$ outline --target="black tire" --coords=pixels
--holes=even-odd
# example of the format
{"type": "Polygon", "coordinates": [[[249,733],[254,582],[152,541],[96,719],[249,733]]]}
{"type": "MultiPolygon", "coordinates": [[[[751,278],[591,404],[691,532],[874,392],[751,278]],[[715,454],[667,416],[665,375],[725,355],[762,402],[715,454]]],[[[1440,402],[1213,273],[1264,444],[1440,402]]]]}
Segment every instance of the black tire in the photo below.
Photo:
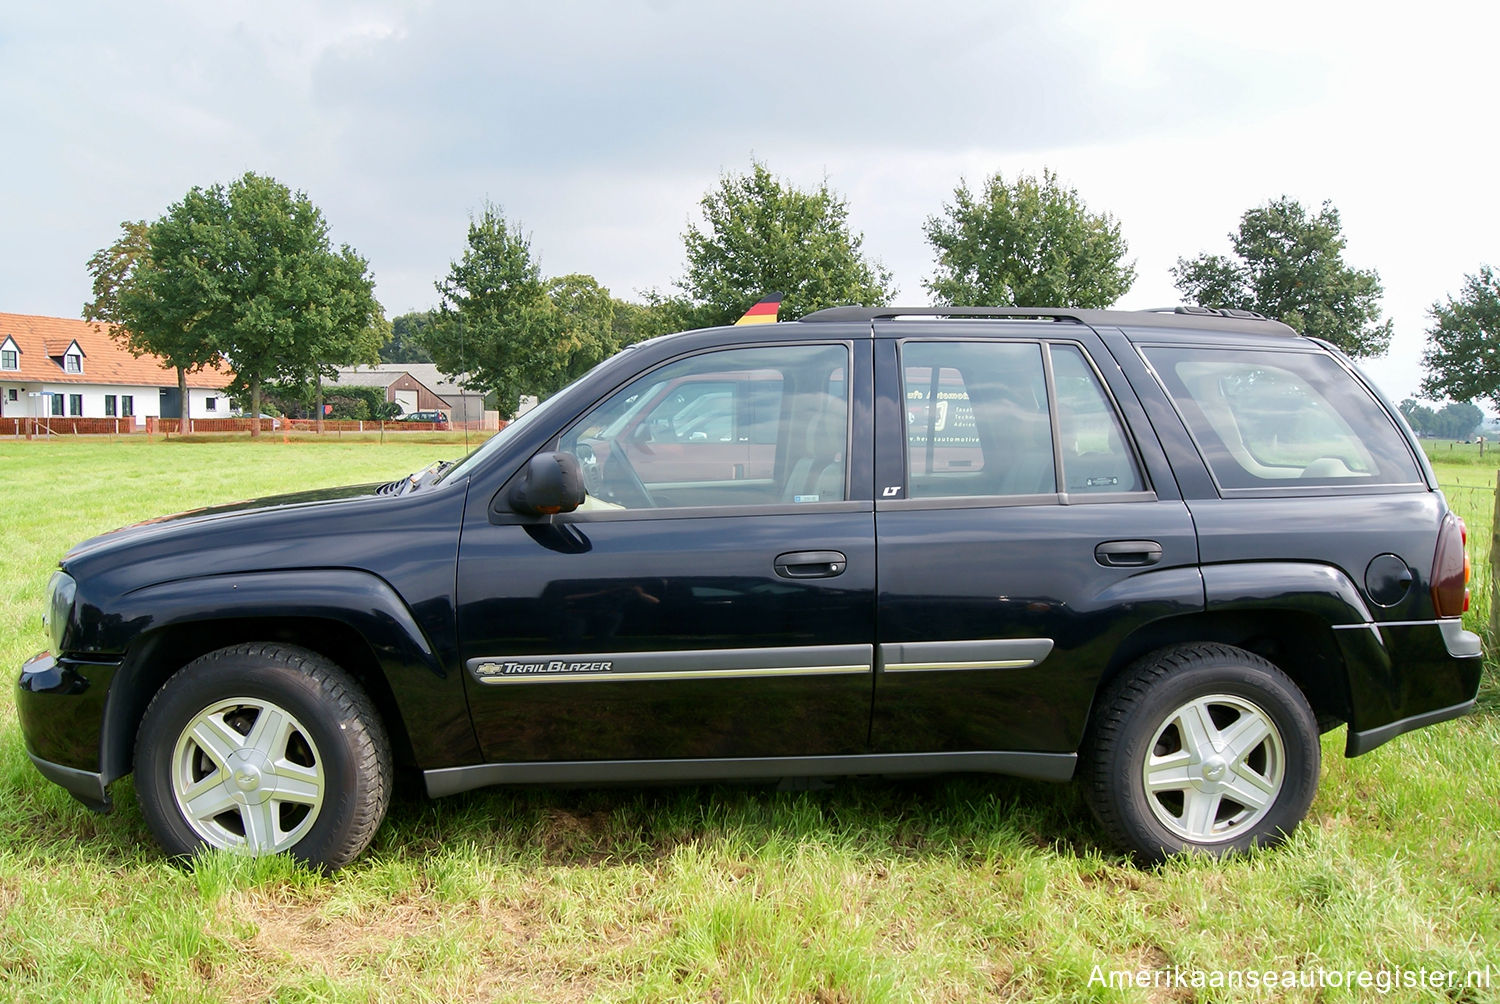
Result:
{"type": "Polygon", "coordinates": [[[1085,742],[1081,779],[1090,808],[1114,840],[1150,862],[1181,852],[1204,853],[1216,857],[1281,842],[1304,818],[1316,791],[1321,766],[1317,723],[1304,695],[1290,678],[1261,657],[1229,645],[1201,643],[1165,648],[1134,664],[1101,691],[1085,742]]]}
{"type": "Polygon", "coordinates": [[[351,862],[372,840],[390,800],[393,770],[387,733],[370,699],[349,675],[321,655],[298,647],[265,643],[230,646],[201,656],[173,675],[152,699],[139,725],[135,753],[136,788],[141,808],[158,842],[173,856],[188,856],[208,846],[255,854],[286,853],[319,868],[337,869],[351,862]]]}

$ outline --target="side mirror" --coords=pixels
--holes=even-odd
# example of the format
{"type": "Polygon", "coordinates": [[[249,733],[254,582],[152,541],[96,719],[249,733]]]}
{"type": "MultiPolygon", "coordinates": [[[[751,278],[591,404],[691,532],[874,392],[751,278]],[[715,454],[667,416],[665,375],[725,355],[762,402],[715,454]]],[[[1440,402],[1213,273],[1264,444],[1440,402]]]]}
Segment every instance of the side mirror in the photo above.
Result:
{"type": "Polygon", "coordinates": [[[586,491],[580,464],[576,456],[566,452],[545,452],[532,457],[508,493],[507,500],[512,509],[522,514],[542,516],[574,511],[585,501],[586,491]]]}

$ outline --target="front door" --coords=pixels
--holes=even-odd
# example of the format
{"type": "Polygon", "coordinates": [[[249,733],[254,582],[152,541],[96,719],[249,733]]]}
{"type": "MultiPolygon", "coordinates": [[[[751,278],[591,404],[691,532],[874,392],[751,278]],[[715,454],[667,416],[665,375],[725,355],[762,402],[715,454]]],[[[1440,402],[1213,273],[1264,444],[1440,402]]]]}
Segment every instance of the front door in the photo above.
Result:
{"type": "Polygon", "coordinates": [[[867,747],[873,658],[875,565],[873,507],[867,488],[851,488],[851,455],[869,455],[869,442],[850,442],[850,373],[869,366],[868,343],[861,344],[857,368],[853,345],[784,343],[688,355],[637,377],[576,421],[548,446],[579,456],[591,495],[580,511],[543,523],[490,515],[490,499],[470,499],[458,561],[459,624],[464,671],[477,734],[489,762],[734,758],[858,753],[867,747]]]}
{"type": "MultiPolygon", "coordinates": [[[[933,329],[933,336],[876,341],[883,398],[902,401],[900,418],[880,424],[883,497],[877,508],[880,618],[873,751],[1023,751],[1071,754],[1078,746],[1099,679],[1126,636],[1151,620],[1203,606],[1193,524],[1166,471],[1153,487],[1085,345],[1104,351],[1084,330],[1073,340],[1040,338],[1022,321],[1013,340],[954,340],[951,328],[933,329]]],[[[921,334],[915,322],[903,322],[902,333],[921,334]]]]}
{"type": "Polygon", "coordinates": [[[161,418],[168,418],[177,419],[182,417],[182,402],[179,388],[175,387],[161,388],[159,392],[159,414],[161,418]]]}

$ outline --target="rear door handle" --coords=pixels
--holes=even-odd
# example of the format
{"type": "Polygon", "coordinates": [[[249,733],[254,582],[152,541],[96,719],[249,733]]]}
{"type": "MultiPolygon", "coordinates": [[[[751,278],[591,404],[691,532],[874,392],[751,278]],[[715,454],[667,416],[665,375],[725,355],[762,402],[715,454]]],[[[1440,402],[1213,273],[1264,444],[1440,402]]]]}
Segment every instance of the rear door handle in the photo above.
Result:
{"type": "Polygon", "coordinates": [[[1097,563],[1105,566],[1114,567],[1148,566],[1159,562],[1164,554],[1160,542],[1149,540],[1117,540],[1103,542],[1097,545],[1094,552],[1097,563]]]}
{"type": "Polygon", "coordinates": [[[847,559],[843,553],[835,551],[800,551],[784,553],[776,557],[774,564],[776,574],[784,578],[795,579],[832,577],[842,574],[847,565],[847,559]]]}

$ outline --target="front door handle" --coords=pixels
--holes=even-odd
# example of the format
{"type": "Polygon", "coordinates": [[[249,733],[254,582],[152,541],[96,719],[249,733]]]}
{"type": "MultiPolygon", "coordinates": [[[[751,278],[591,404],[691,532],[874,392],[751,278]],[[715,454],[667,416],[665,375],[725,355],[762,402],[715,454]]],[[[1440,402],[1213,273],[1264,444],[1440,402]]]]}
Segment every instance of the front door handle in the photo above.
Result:
{"type": "Polygon", "coordinates": [[[774,564],[776,574],[784,578],[795,579],[832,577],[842,574],[847,565],[847,559],[843,553],[835,551],[800,551],[784,553],[776,557],[774,564]]]}
{"type": "Polygon", "coordinates": [[[1160,561],[1163,555],[1163,549],[1159,542],[1151,540],[1117,540],[1103,542],[1097,545],[1094,554],[1097,562],[1102,565],[1112,567],[1146,566],[1155,564],[1160,561]]]}

